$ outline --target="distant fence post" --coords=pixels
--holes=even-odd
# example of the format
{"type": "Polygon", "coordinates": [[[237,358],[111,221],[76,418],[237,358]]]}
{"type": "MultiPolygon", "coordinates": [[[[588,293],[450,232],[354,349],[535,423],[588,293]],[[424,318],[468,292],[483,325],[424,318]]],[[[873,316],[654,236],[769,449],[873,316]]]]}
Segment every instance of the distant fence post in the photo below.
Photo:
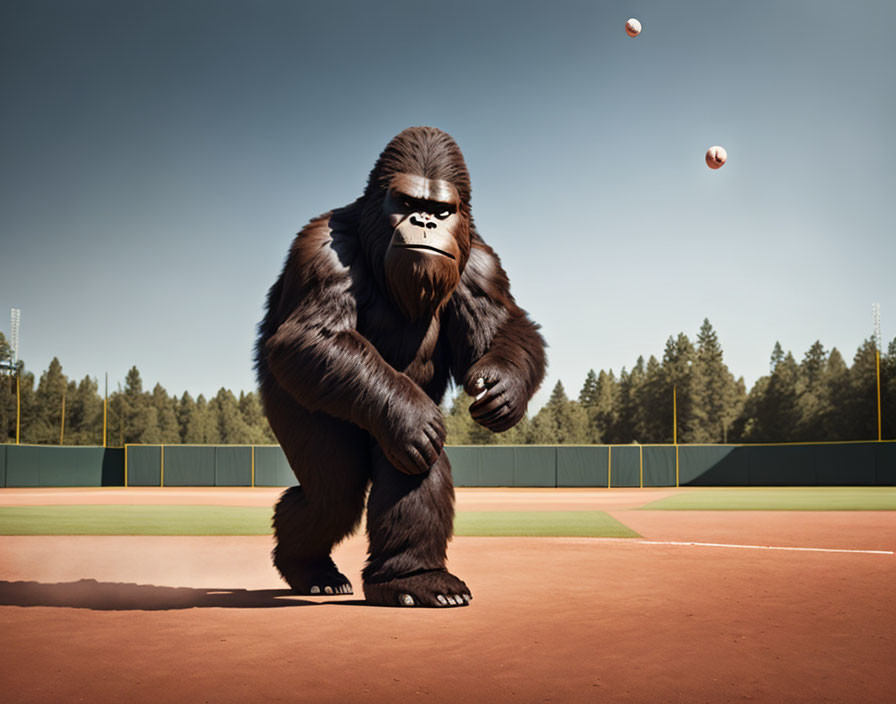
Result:
{"type": "Polygon", "coordinates": [[[639,444],[639,488],[644,488],[643,475],[643,446],[639,444]]]}

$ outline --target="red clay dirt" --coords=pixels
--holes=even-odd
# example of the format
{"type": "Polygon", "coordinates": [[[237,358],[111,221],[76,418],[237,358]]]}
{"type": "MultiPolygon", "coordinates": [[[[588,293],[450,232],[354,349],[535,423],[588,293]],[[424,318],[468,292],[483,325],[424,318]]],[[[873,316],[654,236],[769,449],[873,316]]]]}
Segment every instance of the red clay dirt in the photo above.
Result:
{"type": "MultiPolygon", "coordinates": [[[[896,647],[896,559],[893,555],[754,550],[646,544],[637,540],[526,538],[456,538],[449,548],[450,567],[472,587],[475,599],[469,608],[438,610],[377,608],[364,605],[359,596],[327,599],[291,597],[269,563],[269,537],[3,536],[0,540],[0,694],[4,702],[244,702],[248,701],[363,702],[571,702],[614,701],[648,702],[801,701],[869,702],[890,700],[896,681],[892,660],[896,647]]],[[[618,511],[612,513],[650,540],[685,540],[862,549],[896,550],[896,512],[863,513],[618,511]]],[[[365,545],[361,535],[337,548],[336,560],[358,588],[365,545]]],[[[550,492],[533,492],[520,503],[550,503],[550,492]]]]}

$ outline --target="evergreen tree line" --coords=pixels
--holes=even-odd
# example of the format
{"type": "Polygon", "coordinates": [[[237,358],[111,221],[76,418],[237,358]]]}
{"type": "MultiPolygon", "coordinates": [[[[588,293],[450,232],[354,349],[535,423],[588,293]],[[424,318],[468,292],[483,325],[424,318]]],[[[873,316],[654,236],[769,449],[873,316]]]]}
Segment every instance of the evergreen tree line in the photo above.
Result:
{"type": "MultiPolygon", "coordinates": [[[[799,362],[776,341],[770,360],[770,374],[759,378],[747,394],[743,378],[735,378],[723,360],[722,347],[709,321],[705,319],[693,343],[684,332],[667,340],[662,359],[639,357],[630,370],[588,372],[577,398],[571,400],[559,381],[543,409],[505,433],[495,434],[475,423],[467,412],[473,400],[461,391],[444,410],[449,444],[582,444],[766,442],[872,440],[877,438],[876,346],[868,339],[858,348],[850,368],[836,348],[827,351],[816,341],[799,362]]],[[[256,393],[241,392],[238,397],[224,387],[212,398],[169,395],[160,384],[145,392],[138,369],[132,366],[123,385],[108,395],[106,443],[117,447],[126,443],[261,444],[276,443],[256,393]]],[[[38,379],[18,361],[21,411],[20,442],[35,444],[103,445],[103,399],[96,379],[86,375],[79,383],[66,377],[56,357],[38,379]]],[[[880,357],[883,438],[896,438],[896,338],[880,357]]],[[[0,442],[16,442],[16,390],[14,374],[0,376],[0,442]]],[[[10,361],[10,348],[0,332],[0,361],[10,361]]]]}
{"type": "MultiPolygon", "coordinates": [[[[124,385],[109,393],[106,411],[106,443],[110,446],[120,446],[126,443],[205,444],[270,444],[276,442],[265,417],[257,394],[241,392],[238,397],[224,387],[208,401],[201,393],[196,399],[186,392],[179,397],[169,395],[159,383],[150,391],[144,391],[140,372],[133,366],[127,374],[124,385]]],[[[103,445],[103,399],[96,379],[86,376],[79,382],[66,378],[58,359],[54,358],[35,384],[35,376],[19,361],[20,443],[28,444],[99,445],[103,445]]],[[[14,374],[0,377],[0,442],[16,442],[16,387],[14,374]]],[[[9,348],[4,336],[0,332],[0,359],[9,359],[9,348]]]]}
{"type": "MultiPolygon", "coordinates": [[[[467,411],[473,400],[461,391],[446,410],[449,444],[544,444],[715,443],[874,440],[878,438],[876,348],[872,339],[861,343],[849,367],[836,347],[826,351],[820,341],[813,344],[799,362],[776,341],[771,357],[769,374],[758,379],[748,394],[742,377],[736,379],[723,360],[723,349],[710,322],[705,319],[693,343],[684,332],[667,340],[662,359],[639,357],[630,370],[588,372],[577,399],[569,399],[561,381],[556,384],[548,402],[533,418],[525,418],[511,431],[496,435],[473,422],[467,411]]],[[[880,358],[882,424],[882,438],[896,438],[896,338],[880,358]]]]}

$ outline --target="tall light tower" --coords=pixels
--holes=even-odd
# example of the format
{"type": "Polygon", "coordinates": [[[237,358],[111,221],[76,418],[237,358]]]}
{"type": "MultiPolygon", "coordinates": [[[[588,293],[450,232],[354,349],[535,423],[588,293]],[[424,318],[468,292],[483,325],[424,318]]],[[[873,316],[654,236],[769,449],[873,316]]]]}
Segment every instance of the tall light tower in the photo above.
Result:
{"type": "Polygon", "coordinates": [[[880,367],[880,353],[882,342],[880,323],[880,307],[879,303],[872,304],[872,319],[874,331],[874,338],[876,360],[877,399],[878,442],[882,440],[881,394],[880,367]]]}
{"type": "Polygon", "coordinates": [[[11,308],[11,337],[12,359],[14,368],[17,367],[19,346],[19,331],[21,316],[21,309],[11,308]]]}
{"type": "Polygon", "coordinates": [[[21,315],[21,309],[11,308],[11,340],[12,364],[11,371],[15,374],[16,386],[16,444],[20,443],[20,427],[21,415],[20,392],[20,382],[18,370],[19,334],[21,315]]]}

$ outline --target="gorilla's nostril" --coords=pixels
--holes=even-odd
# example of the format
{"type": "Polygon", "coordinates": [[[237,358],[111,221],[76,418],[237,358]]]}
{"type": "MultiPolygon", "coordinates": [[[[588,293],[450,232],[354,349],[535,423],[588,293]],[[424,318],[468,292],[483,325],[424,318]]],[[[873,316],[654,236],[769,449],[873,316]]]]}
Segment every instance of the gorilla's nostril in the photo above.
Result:
{"type": "Polygon", "coordinates": [[[426,228],[429,229],[433,229],[437,227],[436,223],[432,221],[428,221],[426,224],[426,228]]]}

